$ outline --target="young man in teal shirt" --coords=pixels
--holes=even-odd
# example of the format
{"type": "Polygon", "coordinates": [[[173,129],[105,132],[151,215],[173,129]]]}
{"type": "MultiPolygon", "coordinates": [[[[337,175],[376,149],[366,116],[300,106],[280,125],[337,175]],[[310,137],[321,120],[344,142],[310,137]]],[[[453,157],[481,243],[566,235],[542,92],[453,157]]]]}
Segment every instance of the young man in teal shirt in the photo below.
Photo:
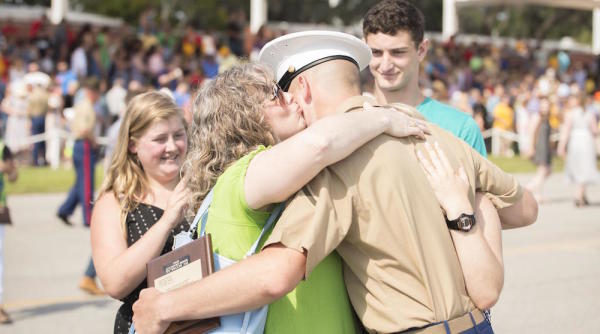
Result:
{"type": "Polygon", "coordinates": [[[416,107],[429,121],[452,133],[469,144],[483,156],[487,156],[482,135],[477,125],[471,116],[443,103],[424,96],[419,86],[419,67],[428,52],[429,41],[424,38],[424,18],[422,13],[411,3],[401,0],[384,0],[371,8],[364,17],[363,26],[363,35],[373,54],[369,67],[370,71],[374,78],[374,95],[381,104],[400,102],[416,107]]]}

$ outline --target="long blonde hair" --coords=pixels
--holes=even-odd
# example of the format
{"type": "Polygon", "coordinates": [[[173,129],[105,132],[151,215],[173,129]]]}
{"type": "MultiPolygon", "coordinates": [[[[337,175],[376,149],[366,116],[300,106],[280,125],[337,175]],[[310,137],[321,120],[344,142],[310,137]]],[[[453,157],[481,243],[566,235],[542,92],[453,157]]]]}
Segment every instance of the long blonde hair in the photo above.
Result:
{"type": "Polygon", "coordinates": [[[136,141],[157,121],[166,120],[174,116],[180,118],[182,124],[187,125],[180,110],[172,99],[163,93],[152,91],[135,96],[129,102],[119,130],[119,134],[112,159],[99,193],[99,197],[105,193],[112,192],[121,205],[121,226],[125,232],[125,219],[128,212],[136,208],[137,204],[150,192],[147,177],[136,154],[129,152],[130,141],[136,141]]]}
{"type": "Polygon", "coordinates": [[[197,94],[192,105],[193,119],[189,136],[190,144],[187,157],[183,169],[188,178],[188,187],[191,191],[187,214],[188,218],[193,217],[201,202],[216,182],[217,178],[234,162],[261,145],[269,146],[275,143],[274,136],[264,114],[265,102],[273,90],[273,76],[267,68],[258,64],[250,63],[231,68],[203,86],[197,94]]]}

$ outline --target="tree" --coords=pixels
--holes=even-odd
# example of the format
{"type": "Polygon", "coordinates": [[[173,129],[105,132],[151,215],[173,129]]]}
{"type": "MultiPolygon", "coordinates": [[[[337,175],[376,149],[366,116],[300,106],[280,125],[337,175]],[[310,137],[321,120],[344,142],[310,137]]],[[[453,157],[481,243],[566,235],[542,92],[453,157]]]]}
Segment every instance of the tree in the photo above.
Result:
{"type": "Polygon", "coordinates": [[[582,43],[591,43],[592,12],[586,11],[538,6],[484,6],[482,7],[470,7],[459,10],[459,18],[460,32],[467,33],[496,35],[509,37],[547,39],[559,39],[565,36],[570,36],[582,43]]]}
{"type": "Polygon", "coordinates": [[[35,5],[39,6],[50,7],[51,3],[51,0],[3,0],[2,3],[9,4],[26,5],[35,6],[35,5]]]}
{"type": "MultiPolygon", "coordinates": [[[[331,24],[334,17],[341,19],[344,25],[351,25],[360,22],[368,9],[381,0],[340,0],[339,4],[334,8],[329,8],[329,2],[325,0],[269,0],[269,19],[275,21],[318,23],[331,24]]],[[[438,31],[441,30],[442,7],[442,0],[409,0],[421,9],[426,17],[426,30],[438,31]]]]}
{"type": "Polygon", "coordinates": [[[236,9],[242,9],[249,12],[249,1],[243,0],[172,0],[168,1],[158,0],[84,0],[72,0],[70,4],[72,8],[80,8],[85,11],[101,14],[109,16],[123,18],[125,22],[132,25],[136,25],[142,12],[149,9],[153,9],[157,11],[160,18],[166,18],[173,23],[180,23],[180,18],[183,19],[181,23],[186,24],[191,24],[197,28],[223,29],[226,25],[228,20],[228,13],[236,9]]]}
{"type": "MultiPolygon", "coordinates": [[[[538,6],[477,6],[462,8],[458,11],[460,32],[467,33],[514,37],[545,38],[558,39],[564,36],[570,36],[582,43],[591,43],[591,12],[538,6]]],[[[160,13],[159,17],[167,17],[173,23],[189,23],[197,28],[224,29],[230,12],[240,9],[249,14],[250,0],[111,0],[70,0],[73,8],[80,7],[86,11],[123,18],[129,24],[136,25],[140,14],[148,8],[153,8],[160,13]]],[[[280,21],[327,24],[339,21],[345,25],[351,25],[359,23],[367,10],[380,0],[340,0],[336,8],[330,8],[328,0],[268,0],[268,16],[270,21],[280,21]]],[[[443,0],[409,0],[419,7],[425,15],[427,31],[441,31],[442,25],[443,0]]],[[[49,3],[49,0],[23,0],[27,3],[49,3]]]]}

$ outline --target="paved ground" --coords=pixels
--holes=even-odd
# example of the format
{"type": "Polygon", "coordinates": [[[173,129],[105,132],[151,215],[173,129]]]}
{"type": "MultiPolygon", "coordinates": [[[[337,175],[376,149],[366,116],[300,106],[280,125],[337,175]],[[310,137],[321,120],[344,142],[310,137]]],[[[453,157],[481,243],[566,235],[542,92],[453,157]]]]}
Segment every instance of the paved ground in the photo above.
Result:
{"type": "MultiPolygon", "coordinates": [[[[546,188],[547,200],[541,207],[538,223],[528,228],[504,232],[504,250],[506,273],[505,287],[500,302],[491,312],[496,333],[600,333],[600,233],[600,187],[591,188],[589,196],[594,205],[583,209],[575,209],[570,197],[571,191],[559,175],[552,177],[546,188]]],[[[119,303],[107,297],[90,297],[78,290],[77,283],[86,266],[90,254],[89,243],[89,231],[81,226],[80,212],[74,216],[76,227],[66,227],[55,218],[54,213],[65,195],[45,195],[13,196],[8,199],[16,226],[6,229],[5,305],[15,321],[12,325],[0,326],[0,333],[108,333],[112,331],[113,318],[119,303]]],[[[520,176],[524,182],[529,176],[520,176]]]]}
{"type": "Polygon", "coordinates": [[[553,175],[546,187],[547,200],[541,205],[538,222],[532,226],[519,230],[507,231],[503,233],[505,269],[505,284],[499,303],[492,309],[492,320],[497,333],[600,333],[600,187],[596,186],[589,189],[589,197],[592,202],[591,206],[580,209],[575,208],[572,198],[572,189],[564,183],[562,175],[553,175]]]}

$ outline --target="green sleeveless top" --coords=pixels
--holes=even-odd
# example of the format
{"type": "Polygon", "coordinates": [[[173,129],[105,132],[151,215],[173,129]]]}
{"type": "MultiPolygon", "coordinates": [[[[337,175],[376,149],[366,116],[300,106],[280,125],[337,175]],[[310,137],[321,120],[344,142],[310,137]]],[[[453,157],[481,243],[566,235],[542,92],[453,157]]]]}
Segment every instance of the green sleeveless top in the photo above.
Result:
{"type": "MultiPolygon", "coordinates": [[[[322,261],[311,274],[307,280],[301,282],[294,290],[269,306],[265,333],[305,334],[332,333],[356,333],[353,313],[343,279],[342,263],[338,254],[334,252],[322,261]]],[[[250,162],[259,152],[266,150],[263,145],[259,148],[240,159],[228,168],[218,179],[214,188],[214,196],[208,214],[206,231],[211,234],[214,252],[235,260],[241,260],[259,235],[270,214],[270,211],[260,211],[249,208],[245,198],[244,184],[246,172],[250,162]]],[[[259,249],[267,238],[271,231],[268,232],[259,245],[259,249]]]]}

